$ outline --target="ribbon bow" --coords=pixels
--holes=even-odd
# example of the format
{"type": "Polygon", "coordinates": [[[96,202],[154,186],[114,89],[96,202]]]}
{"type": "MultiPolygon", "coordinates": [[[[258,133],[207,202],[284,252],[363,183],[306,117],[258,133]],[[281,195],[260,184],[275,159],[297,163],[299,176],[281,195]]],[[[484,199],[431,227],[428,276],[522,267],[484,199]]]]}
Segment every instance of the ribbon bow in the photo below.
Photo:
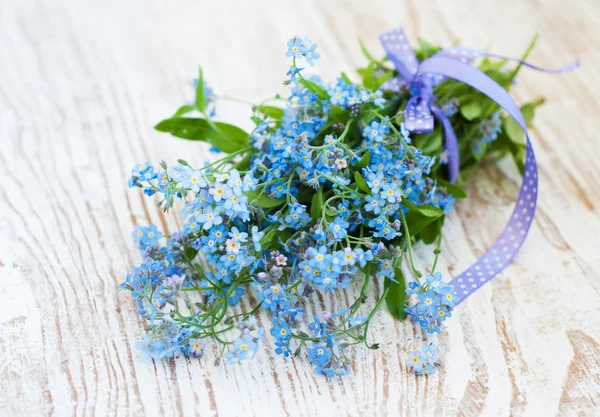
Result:
{"type": "Polygon", "coordinates": [[[442,123],[448,157],[449,179],[453,184],[457,178],[460,165],[457,139],[451,124],[447,117],[436,104],[432,88],[448,77],[452,78],[471,86],[492,99],[512,117],[525,132],[526,140],[526,158],[522,183],[515,207],[508,222],[500,236],[488,251],[468,269],[450,282],[463,300],[503,270],[513,259],[522,245],[533,220],[536,206],[538,190],[538,172],[534,153],[528,134],[526,123],[520,110],[506,90],[480,70],[470,65],[471,61],[480,56],[488,56],[508,60],[518,61],[522,65],[544,72],[557,73],[570,70],[580,66],[577,61],[564,67],[552,70],[546,70],[517,59],[508,58],[470,48],[458,47],[440,51],[422,62],[418,61],[401,28],[382,34],[380,38],[389,59],[395,66],[399,76],[387,81],[381,88],[399,92],[404,82],[412,94],[406,107],[404,124],[407,130],[416,133],[427,133],[433,130],[434,116],[442,123]]]}
{"type": "Polygon", "coordinates": [[[488,56],[506,60],[518,61],[523,65],[539,71],[554,73],[567,71],[577,67],[577,62],[556,70],[547,70],[517,59],[508,58],[472,48],[460,47],[455,47],[437,52],[432,58],[420,63],[409,43],[403,29],[399,28],[380,35],[380,40],[390,60],[394,65],[399,75],[387,81],[380,88],[397,92],[405,85],[411,93],[411,97],[406,104],[404,125],[408,131],[414,133],[429,133],[433,131],[434,125],[434,115],[441,123],[443,128],[445,143],[448,159],[449,181],[454,184],[458,177],[460,162],[457,139],[453,127],[448,118],[436,104],[436,98],[432,89],[447,78],[443,74],[425,73],[420,69],[423,63],[435,58],[444,58],[466,64],[482,56],[488,56]]]}

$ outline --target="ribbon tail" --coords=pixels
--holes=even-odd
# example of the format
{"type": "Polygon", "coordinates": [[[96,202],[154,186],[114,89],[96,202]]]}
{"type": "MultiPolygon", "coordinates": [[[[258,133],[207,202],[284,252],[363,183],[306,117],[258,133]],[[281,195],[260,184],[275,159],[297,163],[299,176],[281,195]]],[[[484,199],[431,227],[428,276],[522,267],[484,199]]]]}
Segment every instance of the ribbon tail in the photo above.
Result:
{"type": "Polygon", "coordinates": [[[439,107],[435,106],[431,106],[431,111],[441,123],[444,131],[444,142],[448,159],[448,166],[449,182],[453,184],[457,182],[460,166],[460,157],[456,135],[452,125],[447,116],[443,113],[439,107]]]}
{"type": "Polygon", "coordinates": [[[482,55],[498,59],[509,61],[518,62],[519,64],[540,72],[554,74],[566,72],[576,69],[580,66],[579,60],[577,59],[574,61],[561,67],[551,69],[547,68],[540,67],[529,63],[520,59],[507,57],[504,56],[486,52],[482,52],[482,55]]]}
{"type": "MultiPolygon", "coordinates": [[[[534,65],[521,59],[508,57],[473,48],[457,46],[437,52],[434,57],[443,57],[459,61],[463,63],[469,63],[478,58],[483,57],[489,57],[507,61],[517,62],[520,65],[524,66],[539,72],[554,74],[570,71],[579,67],[580,64],[578,59],[564,66],[550,69],[534,65]]],[[[436,81],[435,85],[442,81],[444,77],[440,77],[436,81]]]]}
{"type": "Polygon", "coordinates": [[[387,57],[394,65],[400,76],[407,82],[411,81],[418,68],[418,61],[414,52],[402,28],[398,28],[385,33],[380,36],[380,41],[386,52],[387,57]]]}
{"type": "Polygon", "coordinates": [[[520,110],[506,90],[481,71],[465,63],[448,58],[434,56],[422,62],[417,77],[429,73],[438,74],[458,80],[475,88],[497,103],[515,120],[525,133],[527,142],[526,149],[526,158],[523,179],[515,207],[506,226],[497,240],[485,254],[464,272],[450,282],[462,300],[472,294],[480,287],[500,273],[513,259],[522,245],[531,226],[536,208],[538,189],[538,172],[534,152],[528,135],[526,123],[520,110]]]}
{"type": "Polygon", "coordinates": [[[420,133],[429,133],[433,131],[434,126],[434,122],[430,107],[427,102],[418,96],[414,96],[408,100],[405,111],[405,127],[409,132],[420,133]]]}

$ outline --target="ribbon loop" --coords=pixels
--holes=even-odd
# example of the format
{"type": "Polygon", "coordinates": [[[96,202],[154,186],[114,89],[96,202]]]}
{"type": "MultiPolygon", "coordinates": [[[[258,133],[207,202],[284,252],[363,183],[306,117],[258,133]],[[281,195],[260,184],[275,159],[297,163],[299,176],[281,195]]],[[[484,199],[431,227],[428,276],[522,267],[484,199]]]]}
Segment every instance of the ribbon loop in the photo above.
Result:
{"type": "Polygon", "coordinates": [[[447,78],[452,78],[470,86],[485,94],[509,114],[525,132],[526,140],[526,158],[522,183],[516,205],[507,224],[499,237],[489,250],[468,269],[450,282],[460,296],[462,301],[503,270],[513,259],[522,245],[531,226],[536,208],[538,189],[538,173],[536,161],[524,118],[519,108],[506,90],[484,73],[469,64],[475,59],[482,56],[488,56],[506,60],[512,60],[531,68],[548,73],[564,72],[575,68],[579,65],[577,61],[564,67],[553,70],[542,69],[521,60],[508,58],[471,48],[457,47],[440,51],[433,56],[419,63],[402,29],[397,29],[379,36],[388,57],[394,64],[400,76],[387,81],[382,87],[399,92],[403,85],[408,85],[411,96],[406,106],[405,119],[406,130],[416,133],[424,133],[433,131],[433,115],[441,122],[444,131],[445,143],[448,156],[449,179],[452,184],[457,180],[460,165],[458,144],[453,127],[448,118],[436,104],[433,87],[447,78]]]}

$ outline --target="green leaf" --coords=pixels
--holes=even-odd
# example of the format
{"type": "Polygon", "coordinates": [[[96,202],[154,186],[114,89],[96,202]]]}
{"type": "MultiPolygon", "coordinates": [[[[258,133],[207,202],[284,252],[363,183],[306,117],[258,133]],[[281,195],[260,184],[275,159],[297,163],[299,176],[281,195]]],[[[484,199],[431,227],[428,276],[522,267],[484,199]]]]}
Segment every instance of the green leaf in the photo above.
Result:
{"type": "Polygon", "coordinates": [[[189,105],[184,105],[180,107],[173,116],[174,118],[182,116],[182,115],[197,109],[193,106],[189,105]]]}
{"type": "MultiPolygon", "coordinates": [[[[508,116],[503,119],[502,127],[505,133],[512,142],[519,145],[523,145],[525,142],[524,132],[516,121],[512,117],[508,116]]],[[[531,123],[535,115],[535,109],[546,101],[542,98],[540,98],[524,105],[520,109],[527,125],[531,123]]]]}
{"type": "Polygon", "coordinates": [[[419,237],[422,239],[425,244],[431,244],[436,241],[441,231],[441,219],[437,219],[437,220],[433,222],[428,225],[419,233],[419,237]]]}
{"type": "Polygon", "coordinates": [[[280,238],[285,241],[289,239],[292,235],[293,229],[288,228],[283,230],[278,230],[277,224],[274,226],[269,226],[271,229],[268,230],[260,241],[261,245],[263,245],[263,251],[265,247],[270,247],[274,245],[278,245],[280,238]]]}
{"type": "Polygon", "coordinates": [[[198,81],[196,89],[195,106],[200,112],[204,113],[206,108],[207,102],[205,94],[204,85],[203,72],[201,67],[199,67],[199,72],[198,81]]]}
{"type": "Polygon", "coordinates": [[[416,54],[420,61],[421,61],[430,57],[440,50],[442,49],[433,45],[427,41],[421,38],[418,38],[419,49],[415,51],[416,54]]]}
{"type": "Polygon", "coordinates": [[[276,120],[280,120],[283,118],[284,114],[284,110],[280,108],[275,106],[264,105],[260,105],[256,107],[257,111],[271,118],[276,120]]]}
{"type": "Polygon", "coordinates": [[[397,282],[395,282],[389,279],[385,279],[384,284],[384,289],[388,289],[388,292],[386,296],[386,303],[388,310],[393,317],[399,320],[404,320],[408,317],[405,311],[406,293],[406,283],[400,268],[396,267],[394,270],[394,277],[397,282]]]}
{"type": "Polygon", "coordinates": [[[374,90],[376,85],[375,75],[375,71],[378,65],[374,62],[372,62],[365,68],[358,72],[363,78],[363,86],[368,89],[374,90]]]}
{"type": "Polygon", "coordinates": [[[360,189],[368,194],[371,194],[371,191],[361,174],[358,172],[354,172],[354,178],[357,185],[360,189]]]}
{"type": "Polygon", "coordinates": [[[369,164],[371,157],[371,151],[369,150],[364,154],[360,161],[356,162],[353,166],[358,169],[361,169],[365,167],[369,164]]]}
{"type": "Polygon", "coordinates": [[[250,191],[245,193],[248,198],[248,203],[252,203],[255,202],[259,207],[264,208],[272,208],[280,206],[287,201],[282,198],[276,199],[269,197],[269,195],[262,193],[258,191],[250,191]]]}
{"type": "Polygon", "coordinates": [[[403,199],[402,204],[410,209],[406,217],[406,221],[409,231],[412,236],[415,236],[428,225],[444,215],[443,210],[430,205],[416,206],[403,199]]]}
{"type": "Polygon", "coordinates": [[[311,202],[311,207],[310,211],[312,219],[317,219],[321,217],[324,203],[324,201],[322,189],[319,189],[318,193],[314,194],[314,195],[311,202]]]}
{"type": "Polygon", "coordinates": [[[519,144],[525,144],[524,137],[524,132],[516,121],[511,117],[509,116],[505,118],[504,117],[502,125],[504,131],[510,140],[514,143],[519,144]]]}
{"type": "Polygon", "coordinates": [[[331,108],[331,113],[330,120],[333,122],[339,123],[343,123],[345,124],[349,119],[348,112],[347,112],[340,107],[338,106],[334,106],[332,107],[331,108]]]}
{"type": "Polygon", "coordinates": [[[454,184],[452,184],[444,180],[440,179],[436,179],[436,180],[438,187],[443,188],[447,191],[455,197],[453,198],[460,199],[467,198],[467,193],[460,187],[454,184]]]}
{"type": "Polygon", "coordinates": [[[365,57],[370,61],[377,61],[370,52],[369,52],[364,44],[360,38],[359,41],[360,47],[365,57]]]}
{"type": "Polygon", "coordinates": [[[343,79],[346,84],[351,85],[352,83],[352,82],[347,75],[343,71],[341,74],[341,78],[343,79]]]}
{"type": "Polygon", "coordinates": [[[321,87],[314,82],[309,80],[303,79],[303,78],[299,80],[301,84],[313,93],[318,95],[319,98],[323,100],[327,100],[330,98],[326,91],[321,87]]]}
{"type": "Polygon", "coordinates": [[[224,152],[231,153],[238,151],[248,146],[249,140],[249,134],[236,126],[220,122],[215,122],[200,118],[173,117],[173,118],[164,120],[155,126],[156,130],[169,133],[176,137],[191,140],[200,140],[209,143],[224,152]]]}
{"type": "Polygon", "coordinates": [[[426,135],[418,135],[418,137],[424,136],[423,143],[422,145],[414,145],[420,148],[424,153],[429,154],[437,153],[442,148],[443,144],[443,139],[442,130],[441,126],[436,126],[435,130],[431,133],[426,135]]]}
{"type": "Polygon", "coordinates": [[[478,100],[473,100],[463,104],[461,104],[459,108],[461,115],[466,119],[470,121],[480,117],[483,111],[482,103],[478,100]]]}
{"type": "Polygon", "coordinates": [[[507,62],[506,60],[500,60],[496,59],[492,60],[487,57],[485,57],[482,61],[479,67],[480,70],[487,73],[490,72],[496,72],[501,71],[504,66],[505,68],[505,66],[507,62]]]}
{"type": "Polygon", "coordinates": [[[185,246],[183,253],[186,258],[191,261],[192,260],[194,259],[198,252],[199,251],[191,247],[185,246]]]}
{"type": "Polygon", "coordinates": [[[387,81],[393,77],[394,73],[393,71],[386,71],[381,75],[377,77],[376,76],[374,87],[373,89],[377,89],[387,81]]]}
{"type": "Polygon", "coordinates": [[[276,226],[272,226],[272,228],[262,237],[260,241],[261,245],[263,245],[267,243],[272,241],[274,236],[278,231],[276,226]]]}
{"type": "Polygon", "coordinates": [[[539,98],[534,101],[529,103],[527,103],[521,107],[521,111],[525,120],[527,125],[531,124],[535,116],[535,109],[546,102],[544,98],[539,98]]]}
{"type": "Polygon", "coordinates": [[[235,165],[235,169],[239,171],[243,171],[248,170],[249,167],[253,157],[254,157],[254,152],[247,152],[242,160],[241,160],[235,165]]]}

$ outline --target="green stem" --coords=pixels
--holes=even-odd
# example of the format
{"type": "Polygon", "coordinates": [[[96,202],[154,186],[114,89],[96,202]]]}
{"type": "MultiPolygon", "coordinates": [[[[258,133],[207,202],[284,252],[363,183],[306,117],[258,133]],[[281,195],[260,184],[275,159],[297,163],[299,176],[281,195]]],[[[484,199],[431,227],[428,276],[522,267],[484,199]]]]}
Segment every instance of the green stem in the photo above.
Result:
{"type": "Polygon", "coordinates": [[[435,250],[434,251],[435,256],[432,268],[431,274],[434,274],[439,257],[439,256],[441,252],[442,232],[441,227],[440,230],[437,245],[435,250]]]}
{"type": "Polygon", "coordinates": [[[420,273],[415,267],[412,254],[412,248],[410,232],[407,224],[405,215],[403,210],[401,209],[400,208],[399,213],[400,213],[403,226],[405,233],[405,239],[407,243],[408,247],[409,256],[410,262],[413,272],[416,276],[420,276],[420,273]]]}

